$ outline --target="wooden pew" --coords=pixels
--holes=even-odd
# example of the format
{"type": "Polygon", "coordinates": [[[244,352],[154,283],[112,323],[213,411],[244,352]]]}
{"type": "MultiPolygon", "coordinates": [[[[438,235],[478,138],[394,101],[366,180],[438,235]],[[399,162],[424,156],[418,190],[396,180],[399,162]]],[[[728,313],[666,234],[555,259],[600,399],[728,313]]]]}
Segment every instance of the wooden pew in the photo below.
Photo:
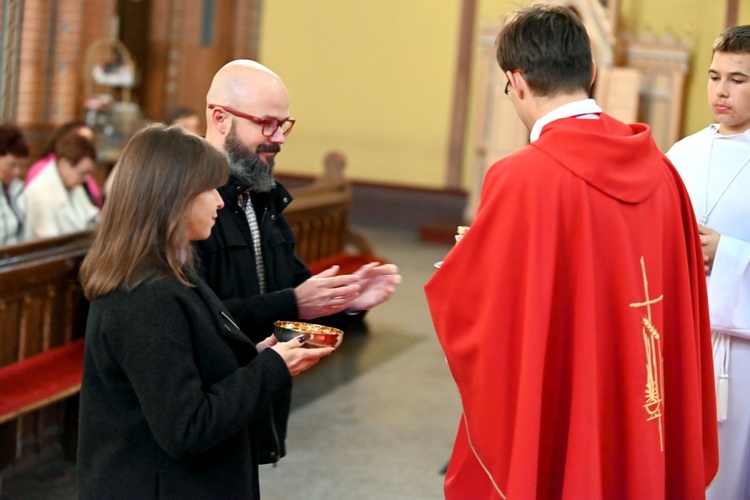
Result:
{"type": "Polygon", "coordinates": [[[78,269],[92,241],[91,233],[86,232],[46,239],[0,248],[0,472],[13,463],[13,468],[31,465],[61,445],[69,454],[74,452],[77,428],[77,400],[64,404],[66,400],[80,391],[83,353],[83,337],[88,306],[78,282],[78,269]]]}
{"type": "Polygon", "coordinates": [[[307,185],[289,188],[294,199],[284,213],[297,239],[296,250],[301,259],[305,262],[315,275],[333,265],[341,266],[340,273],[350,273],[367,263],[374,261],[385,262],[382,258],[375,255],[371,241],[363,232],[351,226],[350,217],[352,194],[351,184],[344,176],[346,160],[340,152],[330,152],[324,160],[324,172],[318,179],[307,185]]]}
{"type": "MultiPolygon", "coordinates": [[[[77,419],[77,400],[67,407],[63,406],[66,400],[80,391],[85,323],[88,307],[78,281],[78,269],[91,244],[93,234],[84,232],[0,248],[0,472],[11,464],[14,469],[23,462],[33,465],[35,457],[57,444],[61,435],[69,437],[62,447],[74,453],[77,419]]],[[[285,214],[297,238],[297,252],[315,274],[335,264],[341,265],[341,273],[350,273],[370,261],[386,261],[376,256],[366,235],[351,226],[349,217],[352,193],[351,184],[344,178],[345,159],[339,152],[326,156],[324,174],[311,184],[290,189],[294,199],[285,214]]]]}

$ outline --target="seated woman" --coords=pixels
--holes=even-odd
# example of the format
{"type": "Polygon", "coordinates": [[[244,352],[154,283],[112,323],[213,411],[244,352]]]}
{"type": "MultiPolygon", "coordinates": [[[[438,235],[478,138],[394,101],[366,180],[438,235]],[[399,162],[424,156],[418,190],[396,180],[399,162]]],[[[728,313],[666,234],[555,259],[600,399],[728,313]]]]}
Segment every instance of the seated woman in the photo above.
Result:
{"type": "MultiPolygon", "coordinates": [[[[55,160],[55,145],[64,137],[70,134],[77,134],[95,143],[95,132],[84,120],[74,120],[65,123],[57,129],[40,159],[33,164],[29,169],[24,180],[24,185],[28,186],[45,168],[53,164],[55,160]]],[[[101,208],[103,203],[102,193],[96,180],[93,176],[88,176],[85,180],[84,187],[91,200],[97,207],[101,208]]]]}
{"type": "Polygon", "coordinates": [[[256,345],[238,327],[222,303],[193,270],[194,258],[190,241],[208,238],[223,202],[216,189],[228,178],[227,158],[203,139],[177,128],[154,125],[138,131],[124,149],[95,240],[80,269],[84,292],[91,303],[87,326],[79,424],[78,481],[80,499],[225,498],[259,499],[258,464],[267,457],[276,462],[284,453],[285,427],[288,415],[292,376],[310,367],[335,350],[330,348],[301,349],[305,335],[281,344],[273,336],[256,345]]]}
{"type": "Polygon", "coordinates": [[[75,134],[69,134],[61,139],[55,146],[55,159],[49,168],[44,168],[26,188],[19,200],[19,204],[26,216],[25,239],[49,237],[92,229],[98,220],[99,208],[93,204],[83,187],[85,181],[95,170],[96,149],[91,141],[75,134]]]}
{"type": "Polygon", "coordinates": [[[21,170],[29,153],[29,147],[20,129],[12,124],[0,125],[0,184],[2,184],[2,193],[0,197],[0,246],[18,243],[22,239],[23,233],[24,217],[18,205],[18,199],[23,189],[23,183],[19,178],[21,170]]]}

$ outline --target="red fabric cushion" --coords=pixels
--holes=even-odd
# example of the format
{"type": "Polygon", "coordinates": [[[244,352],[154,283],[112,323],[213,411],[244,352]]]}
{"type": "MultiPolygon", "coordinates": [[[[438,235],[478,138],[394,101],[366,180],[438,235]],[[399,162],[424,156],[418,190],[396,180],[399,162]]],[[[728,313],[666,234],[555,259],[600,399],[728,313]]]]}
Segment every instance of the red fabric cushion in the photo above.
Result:
{"type": "Polygon", "coordinates": [[[350,274],[354,272],[364,265],[373,262],[387,263],[388,261],[380,256],[370,255],[355,255],[343,253],[324,258],[309,264],[308,265],[313,275],[317,274],[329,268],[334,265],[339,265],[340,269],[339,274],[350,274]]]}
{"type": "Polygon", "coordinates": [[[9,420],[20,414],[78,392],[82,377],[84,346],[84,339],[83,338],[6,366],[0,367],[0,422],[9,420]]]}

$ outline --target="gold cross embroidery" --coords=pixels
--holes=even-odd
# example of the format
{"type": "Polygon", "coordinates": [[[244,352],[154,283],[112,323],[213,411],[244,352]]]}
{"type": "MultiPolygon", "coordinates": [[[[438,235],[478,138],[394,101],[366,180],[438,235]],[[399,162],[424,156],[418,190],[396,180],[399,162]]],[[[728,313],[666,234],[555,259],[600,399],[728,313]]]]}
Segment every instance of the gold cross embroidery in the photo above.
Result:
{"type": "Polygon", "coordinates": [[[662,426],[663,408],[663,363],[660,334],[653,325],[651,319],[651,305],[663,301],[663,294],[654,299],[649,299],[649,288],[644,259],[642,256],[640,260],[642,272],[645,296],[646,300],[642,302],[631,303],[630,308],[646,308],[646,314],[642,318],[643,325],[641,329],[645,348],[647,377],[645,395],[646,401],[644,407],[648,415],[648,421],[657,420],[659,428],[661,452],[663,449],[663,430],[662,426]]]}

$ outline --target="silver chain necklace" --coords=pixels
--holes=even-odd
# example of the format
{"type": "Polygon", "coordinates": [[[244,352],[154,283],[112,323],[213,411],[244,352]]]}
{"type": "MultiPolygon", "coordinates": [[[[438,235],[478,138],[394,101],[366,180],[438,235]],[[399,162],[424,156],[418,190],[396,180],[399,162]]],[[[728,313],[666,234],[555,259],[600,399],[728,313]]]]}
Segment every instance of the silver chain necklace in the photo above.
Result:
{"type": "Polygon", "coordinates": [[[706,181],[705,185],[706,189],[704,204],[704,213],[700,220],[700,224],[706,226],[709,217],[718,204],[719,201],[739,175],[744,168],[750,163],[750,155],[745,161],[737,170],[729,181],[709,208],[708,203],[709,190],[708,187],[711,165],[713,149],[716,137],[719,134],[717,129],[712,138],[709,153],[708,165],[706,175],[706,181]]]}

